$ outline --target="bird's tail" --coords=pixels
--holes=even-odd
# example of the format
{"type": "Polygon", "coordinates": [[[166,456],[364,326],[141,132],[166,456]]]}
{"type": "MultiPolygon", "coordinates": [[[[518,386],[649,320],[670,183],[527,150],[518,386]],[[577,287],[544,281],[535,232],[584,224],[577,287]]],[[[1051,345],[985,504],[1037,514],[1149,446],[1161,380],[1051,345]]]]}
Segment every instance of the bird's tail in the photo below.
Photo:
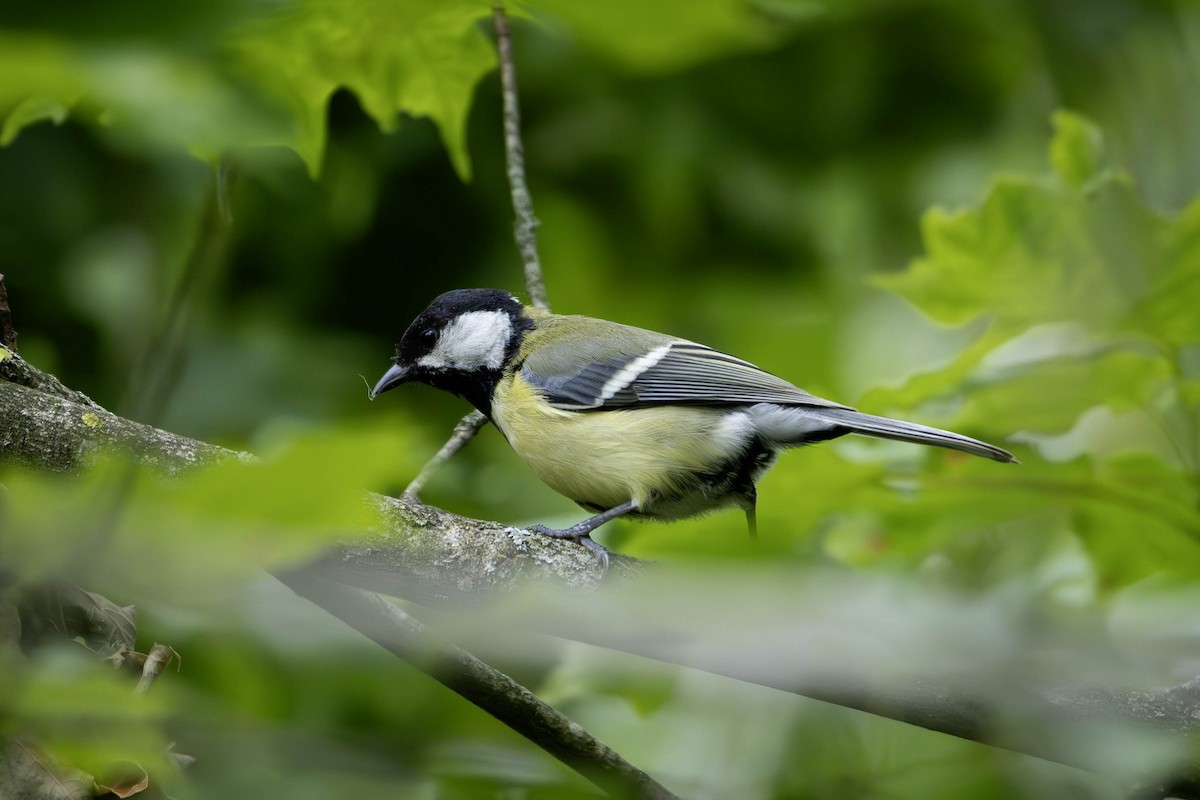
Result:
{"type": "Polygon", "coordinates": [[[1008,451],[981,441],[949,431],[894,419],[861,413],[851,409],[831,408],[809,409],[816,416],[845,428],[851,432],[876,437],[936,446],[960,451],[1001,462],[1016,463],[1017,459],[1008,451]]]}

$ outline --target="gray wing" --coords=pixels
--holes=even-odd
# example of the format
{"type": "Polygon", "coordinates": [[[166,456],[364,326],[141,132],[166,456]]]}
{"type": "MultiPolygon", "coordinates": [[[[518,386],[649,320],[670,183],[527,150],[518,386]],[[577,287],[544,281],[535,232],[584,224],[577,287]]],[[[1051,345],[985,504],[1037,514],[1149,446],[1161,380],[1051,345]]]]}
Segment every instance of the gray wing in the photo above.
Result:
{"type": "Polygon", "coordinates": [[[848,407],[819,398],[743,360],[686,340],[671,340],[664,337],[653,347],[634,355],[622,353],[597,361],[573,358],[580,350],[565,344],[559,352],[553,344],[523,364],[520,375],[539,388],[552,406],[566,410],[594,410],[683,404],[692,405],[732,405],[766,403],[841,408],[848,407]]]}

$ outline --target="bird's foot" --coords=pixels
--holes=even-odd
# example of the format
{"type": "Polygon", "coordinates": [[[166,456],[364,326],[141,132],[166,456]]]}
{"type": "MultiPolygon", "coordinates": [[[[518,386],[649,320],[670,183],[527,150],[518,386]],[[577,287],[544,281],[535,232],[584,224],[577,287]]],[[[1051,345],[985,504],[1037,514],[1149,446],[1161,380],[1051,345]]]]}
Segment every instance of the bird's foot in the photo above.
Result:
{"type": "Polygon", "coordinates": [[[553,538],[573,541],[593,551],[601,561],[602,569],[602,576],[607,573],[610,565],[609,551],[602,545],[592,539],[590,535],[591,528],[579,525],[564,529],[552,529],[539,524],[527,527],[529,531],[553,538]]]}

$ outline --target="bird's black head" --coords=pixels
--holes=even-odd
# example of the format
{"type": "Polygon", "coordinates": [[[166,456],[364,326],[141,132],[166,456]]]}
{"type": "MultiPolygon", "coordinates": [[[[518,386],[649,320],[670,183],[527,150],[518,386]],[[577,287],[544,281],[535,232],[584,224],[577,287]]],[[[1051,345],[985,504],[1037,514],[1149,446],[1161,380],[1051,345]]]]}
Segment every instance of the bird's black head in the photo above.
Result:
{"type": "Polygon", "coordinates": [[[516,352],[524,333],[533,324],[524,314],[524,306],[507,291],[492,289],[461,289],[447,292],[439,296],[413,321],[397,345],[393,361],[395,365],[381,378],[372,391],[372,398],[405,382],[421,382],[463,396],[485,414],[490,414],[491,393],[509,358],[516,352]]]}

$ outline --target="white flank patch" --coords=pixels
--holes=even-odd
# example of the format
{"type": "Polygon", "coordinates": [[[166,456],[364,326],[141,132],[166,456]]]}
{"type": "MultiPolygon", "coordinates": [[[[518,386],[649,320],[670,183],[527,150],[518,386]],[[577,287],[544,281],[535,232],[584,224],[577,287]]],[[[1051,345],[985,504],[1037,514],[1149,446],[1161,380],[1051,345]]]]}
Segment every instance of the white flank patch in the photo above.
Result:
{"type": "Polygon", "coordinates": [[[714,444],[720,451],[732,453],[740,450],[757,431],[749,413],[745,411],[730,412],[723,417],[713,433],[714,444]]]}
{"type": "Polygon", "coordinates": [[[651,368],[664,358],[675,343],[673,342],[659,347],[634,360],[611,377],[604,385],[599,395],[597,405],[602,404],[613,397],[616,393],[626,387],[645,371],[651,368]]]}
{"type": "Polygon", "coordinates": [[[836,423],[821,415],[819,409],[779,405],[768,403],[759,403],[749,409],[750,418],[756,433],[770,445],[779,446],[793,445],[814,433],[827,431],[836,426],[836,423]]]}
{"type": "Polygon", "coordinates": [[[437,343],[430,353],[417,360],[420,365],[433,368],[446,368],[468,371],[484,368],[499,369],[503,364],[504,356],[512,335],[512,323],[508,313],[501,311],[471,311],[463,314],[453,320],[442,330],[437,343]]]}

